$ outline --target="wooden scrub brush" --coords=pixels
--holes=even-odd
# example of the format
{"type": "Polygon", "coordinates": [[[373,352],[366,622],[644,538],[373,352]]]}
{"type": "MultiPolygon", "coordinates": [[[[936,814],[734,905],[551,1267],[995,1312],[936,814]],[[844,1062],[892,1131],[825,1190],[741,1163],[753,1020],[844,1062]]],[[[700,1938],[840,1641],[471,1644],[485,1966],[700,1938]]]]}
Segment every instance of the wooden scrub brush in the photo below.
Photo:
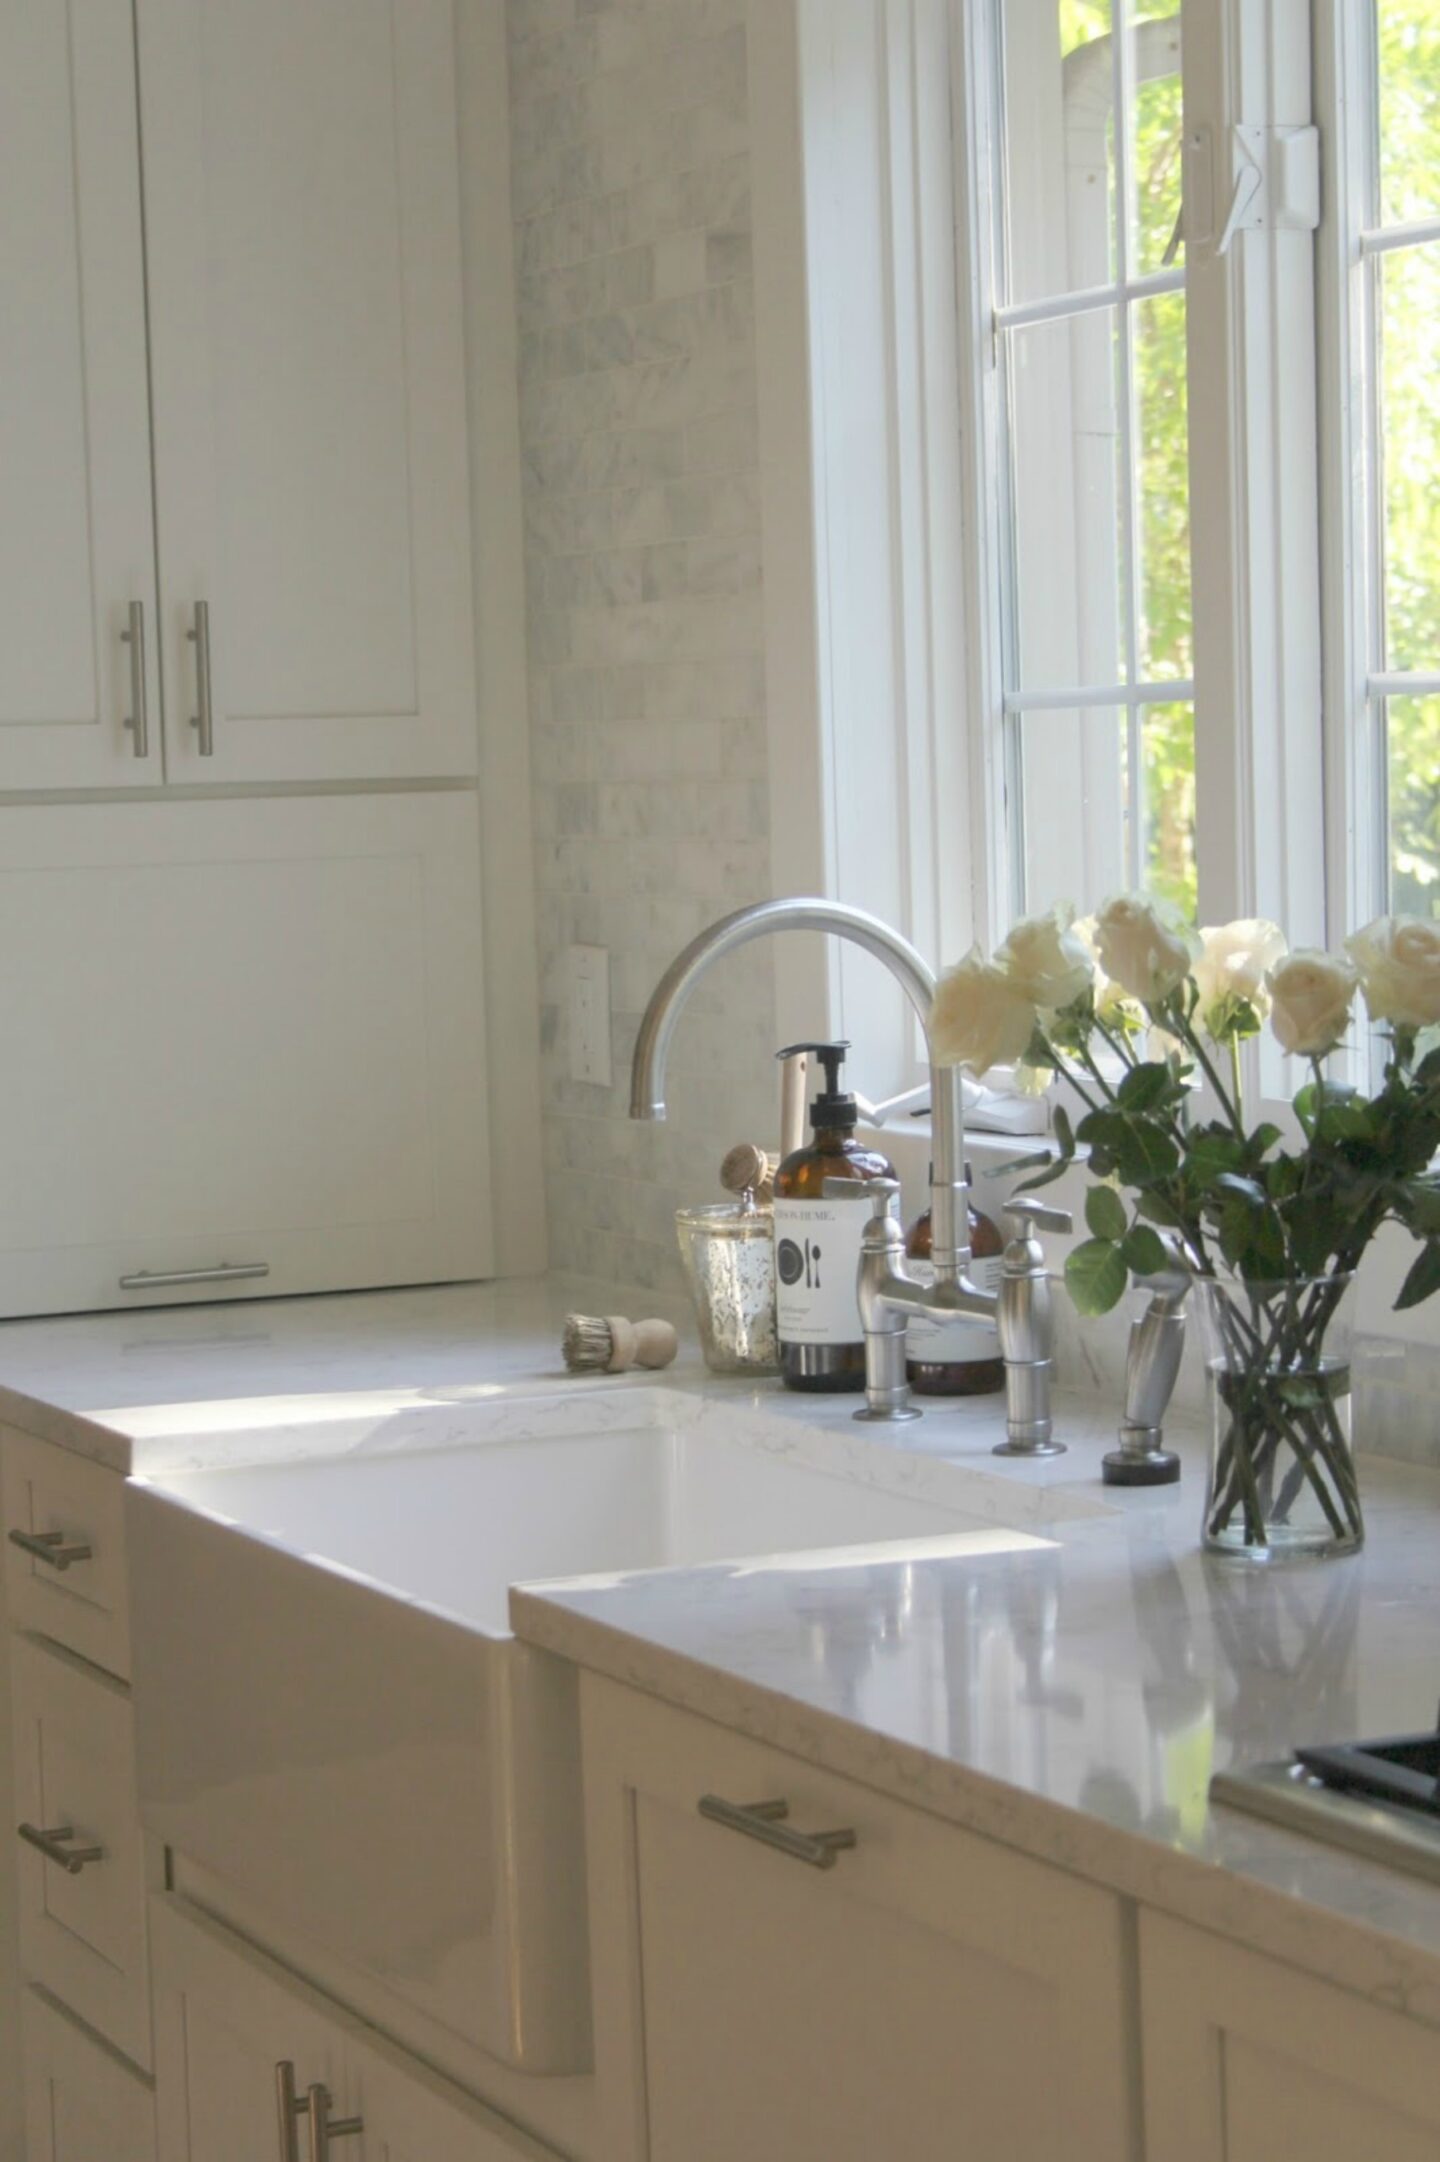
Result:
{"type": "Polygon", "coordinates": [[[600,1371],[619,1374],[636,1365],[655,1370],[669,1365],[676,1356],[679,1342],[676,1329],[667,1321],[654,1318],[635,1322],[621,1316],[593,1317],[571,1313],[564,1318],[562,1348],[565,1365],[573,1372],[600,1371]]]}

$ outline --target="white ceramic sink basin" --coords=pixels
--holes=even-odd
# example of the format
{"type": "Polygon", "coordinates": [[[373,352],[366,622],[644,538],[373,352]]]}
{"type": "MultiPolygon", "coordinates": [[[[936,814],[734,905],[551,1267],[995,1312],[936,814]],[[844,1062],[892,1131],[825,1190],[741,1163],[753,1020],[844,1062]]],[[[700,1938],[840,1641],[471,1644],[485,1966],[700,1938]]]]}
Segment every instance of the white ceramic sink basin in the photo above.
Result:
{"type": "Polygon", "coordinates": [[[127,1506],[142,1817],[159,1837],[478,2047],[534,2070],[580,2069],[588,2060],[577,1719],[572,1671],[509,1635],[506,1590],[521,1582],[993,1532],[995,1516],[961,1507],[964,1477],[940,1500],[908,1492],[917,1464],[849,1426],[829,1435],[657,1389],[478,1404],[445,1403],[308,1431],[308,1461],[245,1465],[232,1459],[264,1450],[265,1433],[229,1435],[230,1468],[132,1481],[127,1506]]]}

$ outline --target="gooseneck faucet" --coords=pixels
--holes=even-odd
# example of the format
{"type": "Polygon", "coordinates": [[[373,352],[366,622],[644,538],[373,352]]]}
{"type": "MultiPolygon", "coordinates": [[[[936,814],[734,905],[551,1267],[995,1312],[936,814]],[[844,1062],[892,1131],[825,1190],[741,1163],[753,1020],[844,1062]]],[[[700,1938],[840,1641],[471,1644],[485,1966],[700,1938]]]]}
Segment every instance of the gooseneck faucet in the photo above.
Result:
{"type": "MultiPolygon", "coordinates": [[[[965,1187],[962,1076],[959,1067],[940,1065],[932,1058],[931,1281],[923,1283],[907,1271],[894,1181],[856,1182],[856,1192],[877,1205],[862,1246],[858,1289],[866,1346],[866,1405],[857,1417],[881,1420],[916,1418],[905,1379],[906,1326],[910,1316],[995,1318],[999,1328],[1007,1378],[1007,1452],[1052,1453],[1060,1447],[1050,1439],[1048,1401],[1052,1340],[1048,1278],[1029,1250],[1034,1240],[1017,1240],[1007,1252],[1007,1273],[998,1297],[970,1281],[965,1187]],[[1011,1278],[1010,1252],[1026,1248],[1011,1278]]],[[[688,945],[661,977],[641,1021],[632,1066],[631,1118],[664,1119],[664,1067],[677,1018],[695,984],[716,960],[762,935],[790,931],[832,933],[882,960],[905,992],[930,1046],[929,1025],[935,989],[934,974],[914,948],[879,919],[852,907],[820,898],[788,898],[755,903],[715,922],[688,945]]],[[[1032,1202],[1014,1205],[1029,1221],[1069,1229],[1063,1213],[1032,1202]]],[[[831,1180],[826,1190],[849,1185],[831,1180]]]]}

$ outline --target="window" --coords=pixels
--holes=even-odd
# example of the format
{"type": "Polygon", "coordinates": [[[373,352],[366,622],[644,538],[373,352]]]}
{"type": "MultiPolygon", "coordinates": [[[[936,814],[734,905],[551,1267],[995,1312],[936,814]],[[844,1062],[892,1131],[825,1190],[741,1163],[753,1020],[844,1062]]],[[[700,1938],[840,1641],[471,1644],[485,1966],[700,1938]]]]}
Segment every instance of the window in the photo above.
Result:
{"type": "Polygon", "coordinates": [[[1440,14],[1432,0],[1184,0],[1152,0],[988,0],[951,11],[958,52],[961,287],[980,290],[968,413],[983,442],[971,502],[971,608],[995,613],[988,675],[972,676],[969,722],[994,731],[1002,780],[992,791],[990,942],[1017,909],[1067,897],[1086,907],[1117,885],[1147,886],[1207,921],[1250,912],[1275,916],[1297,943],[1334,943],[1380,909],[1440,915],[1440,294],[1440,14]]]}
{"type": "Polygon", "coordinates": [[[1004,536],[999,565],[1013,907],[1045,908],[1059,893],[1090,901],[1121,886],[1152,888],[1193,914],[1196,904],[1192,626],[1187,459],[1185,278],[1181,218],[1182,139],[1179,14],[1140,15],[1126,0],[1007,0],[998,25],[999,121],[994,175],[997,363],[1002,411],[1004,536]]]}

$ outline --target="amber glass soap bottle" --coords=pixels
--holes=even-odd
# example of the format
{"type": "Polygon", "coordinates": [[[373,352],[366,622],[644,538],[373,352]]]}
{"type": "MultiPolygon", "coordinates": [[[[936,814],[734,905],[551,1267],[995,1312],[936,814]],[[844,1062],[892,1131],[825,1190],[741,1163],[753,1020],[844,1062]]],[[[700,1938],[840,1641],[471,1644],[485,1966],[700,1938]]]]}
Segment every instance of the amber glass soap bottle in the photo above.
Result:
{"type": "Polygon", "coordinates": [[[825,1085],[811,1106],[812,1140],[783,1160],[774,1180],[777,1318],[781,1372],[786,1387],[804,1391],[860,1391],[864,1385],[864,1343],[856,1290],[861,1238],[871,1211],[867,1200],[826,1198],[823,1187],[829,1177],[865,1181],[896,1176],[888,1158],[859,1144],[854,1135],[859,1115],[854,1096],[841,1090],[840,1072],[848,1042],[791,1046],[777,1055],[783,1059],[803,1050],[813,1053],[825,1071],[825,1085]]]}
{"type": "MultiPolygon", "coordinates": [[[[907,1333],[907,1378],[915,1394],[936,1396],[996,1393],[1005,1387],[1005,1371],[995,1324],[981,1320],[959,1319],[939,1324],[919,1315],[911,1317],[907,1333]]],[[[993,1219],[967,1203],[968,1238],[971,1250],[970,1278],[978,1288],[999,1292],[1005,1239],[993,1219]]],[[[922,1265],[930,1260],[932,1243],[931,1216],[928,1208],[917,1217],[907,1236],[907,1258],[922,1265]]],[[[967,1194],[973,1183],[970,1164],[964,1166],[967,1194]]]]}

